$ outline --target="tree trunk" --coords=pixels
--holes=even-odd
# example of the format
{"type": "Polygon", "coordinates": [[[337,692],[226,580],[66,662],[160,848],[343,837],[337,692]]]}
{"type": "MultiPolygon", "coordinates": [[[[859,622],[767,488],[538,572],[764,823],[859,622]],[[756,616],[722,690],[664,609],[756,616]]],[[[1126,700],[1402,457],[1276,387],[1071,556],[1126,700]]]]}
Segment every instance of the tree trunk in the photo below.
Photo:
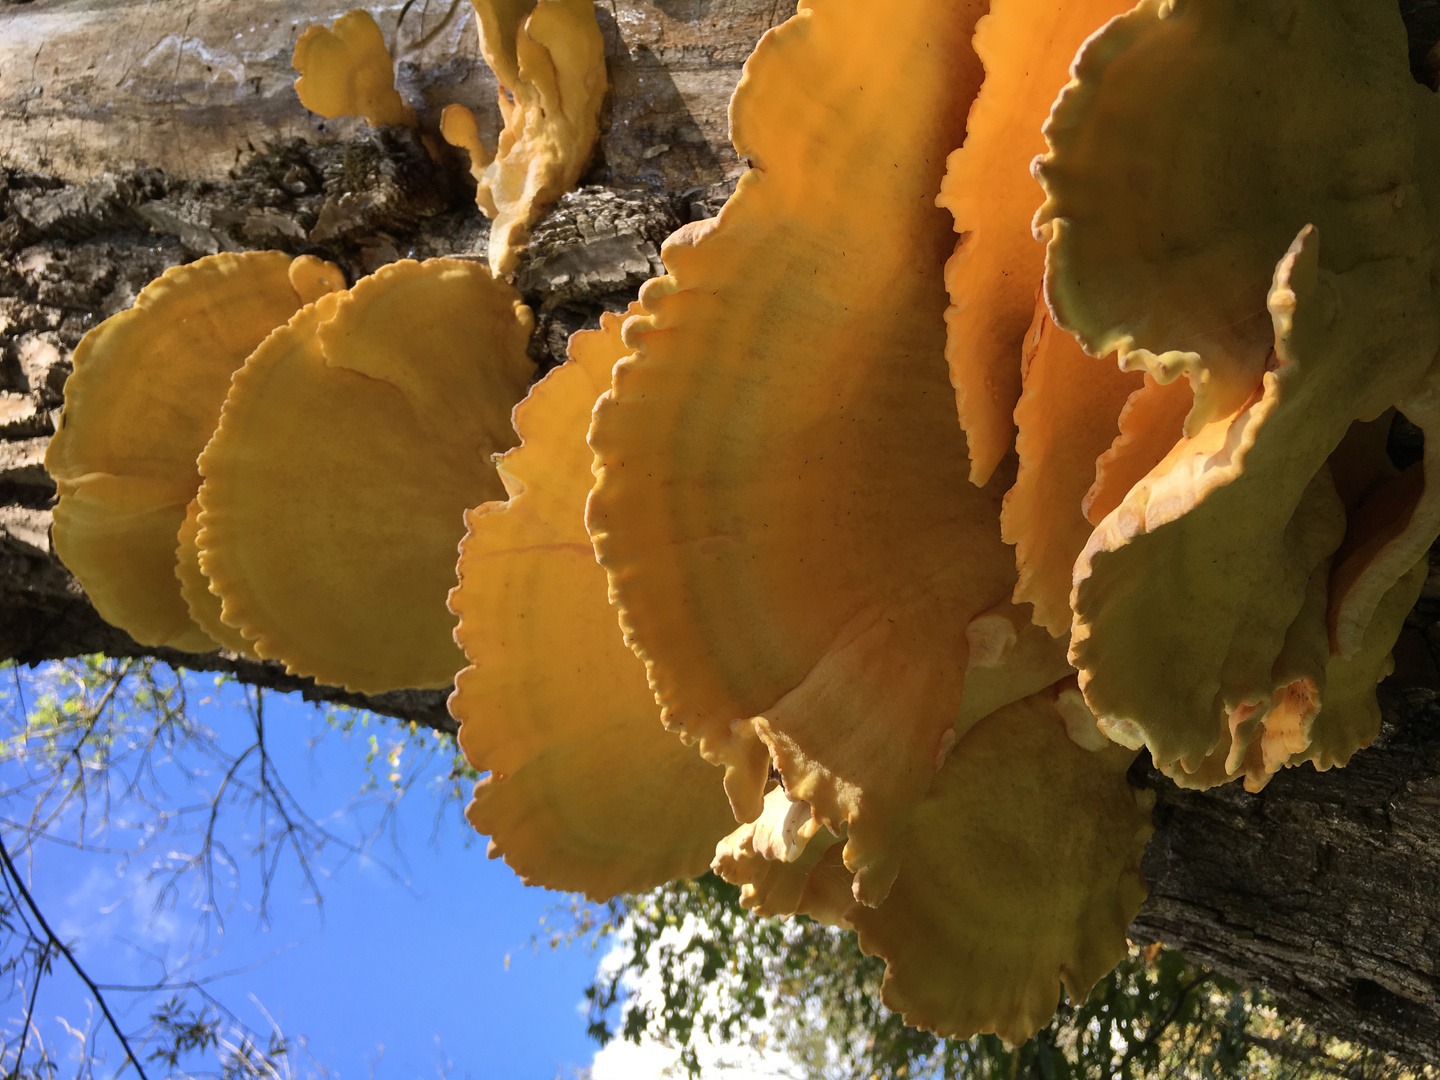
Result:
{"type": "MultiPolygon", "coordinates": [[[[397,257],[482,252],[487,232],[457,167],[437,169],[413,134],[309,116],[294,97],[288,55],[300,30],[333,14],[316,0],[276,3],[191,0],[0,0],[0,657],[27,663],[87,653],[149,655],[453,730],[441,692],[404,691],[365,699],[288,676],[274,664],[145,649],[101,621],[49,547],[52,486],[41,464],[73,348],[86,329],[132,302],[141,286],[171,265],[218,250],[264,247],[323,254],[356,276],[397,257]]],[[[1440,1061],[1440,669],[1440,589],[1432,580],[1397,645],[1397,672],[1382,688],[1386,727],[1379,742],[1336,773],[1288,769],[1257,796],[1232,785],[1206,793],[1181,792],[1155,772],[1136,767],[1135,779],[1157,791],[1156,832],[1145,859],[1152,893],[1132,930],[1136,938],[1162,940],[1245,982],[1264,985],[1331,1031],[1417,1060],[1440,1061]]],[[[780,0],[604,0],[598,3],[612,86],[598,154],[581,190],[565,198],[540,225],[516,281],[539,318],[531,351],[544,365],[560,360],[569,333],[624,303],[659,266],[658,244],[675,226],[715,212],[743,168],[727,141],[726,104],[757,36],[794,10],[780,0]]],[[[372,8],[399,62],[400,86],[432,132],[441,106],[458,101],[473,107],[491,144],[499,124],[493,77],[479,57],[471,8],[464,0],[389,0],[372,8]]],[[[1430,48],[1440,36],[1440,0],[1406,0],[1413,69],[1428,79],[1430,48]]]]}

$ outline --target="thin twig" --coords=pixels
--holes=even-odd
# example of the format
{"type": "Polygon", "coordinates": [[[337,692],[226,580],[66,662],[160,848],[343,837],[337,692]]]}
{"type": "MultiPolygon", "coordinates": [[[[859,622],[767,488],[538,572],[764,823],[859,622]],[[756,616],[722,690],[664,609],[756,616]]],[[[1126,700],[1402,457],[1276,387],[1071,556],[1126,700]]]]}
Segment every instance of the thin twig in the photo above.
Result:
{"type": "Polygon", "coordinates": [[[51,946],[64,956],[74,972],[87,987],[127,1056],[128,1061],[134,1068],[140,1080],[148,1079],[124,1032],[111,1012],[102,992],[74,956],[69,947],[60,940],[48,924],[17,870],[2,837],[0,837],[0,860],[39,925],[46,935],[51,946]]]}

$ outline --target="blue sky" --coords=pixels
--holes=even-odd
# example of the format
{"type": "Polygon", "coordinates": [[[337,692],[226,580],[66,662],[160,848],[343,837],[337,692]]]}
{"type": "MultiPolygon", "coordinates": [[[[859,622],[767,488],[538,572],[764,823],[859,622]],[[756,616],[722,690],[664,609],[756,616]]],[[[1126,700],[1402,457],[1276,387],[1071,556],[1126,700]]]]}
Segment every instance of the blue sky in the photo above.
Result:
{"type": "MultiPolygon", "coordinates": [[[[152,979],[164,964],[197,976],[249,967],[208,987],[257,1030],[268,1030],[267,1013],[290,1037],[303,1036],[314,1059],[337,1078],[397,1077],[552,1078],[591,1063],[596,1047],[586,1036],[581,997],[598,961],[588,948],[532,948],[542,917],[566,897],[522,886],[503,863],[486,859],[483,840],[467,844],[468,828],[455,805],[443,806],[419,783],[399,803],[392,836],[364,855],[329,853],[319,859],[322,906],[305,898],[294,862],[282,862],[273,885],[268,926],[259,919],[259,867],[243,853],[254,844],[256,819],[233,814],[220,826],[236,866],[220,866],[223,925],[198,936],[201,897],[186,885],[165,903],[154,871],[193,850],[181,833],[131,860],[49,844],[37,846],[30,879],[37,898],[62,936],[73,940],[92,976],[103,983],[152,979]]],[[[302,702],[267,695],[266,730],[273,761],[300,804],[333,833],[352,840],[375,824],[375,799],[360,793],[377,772],[382,791],[394,726],[383,722],[339,732],[302,702]],[[374,770],[365,761],[378,748],[374,770]]],[[[207,677],[197,677],[192,701],[209,693],[197,716],[237,747],[248,737],[250,720],[234,687],[215,693],[207,677]]],[[[72,982],[60,978],[43,988],[37,1013],[46,1035],[66,1042],[55,1016],[82,1027],[85,1013],[72,982]]],[[[113,812],[108,832],[92,818],[88,842],[118,847],[135,840],[139,812],[113,812]]],[[[171,783],[160,806],[173,810],[196,796],[171,783]]],[[[79,824],[73,813],[56,824],[58,831],[73,838],[79,824]]],[[[212,768],[198,778],[202,788],[221,779],[212,768]]],[[[132,1007],[125,1019],[140,1027],[145,1015],[132,1007]]],[[[12,999],[5,1020],[20,1014],[12,999]]]]}

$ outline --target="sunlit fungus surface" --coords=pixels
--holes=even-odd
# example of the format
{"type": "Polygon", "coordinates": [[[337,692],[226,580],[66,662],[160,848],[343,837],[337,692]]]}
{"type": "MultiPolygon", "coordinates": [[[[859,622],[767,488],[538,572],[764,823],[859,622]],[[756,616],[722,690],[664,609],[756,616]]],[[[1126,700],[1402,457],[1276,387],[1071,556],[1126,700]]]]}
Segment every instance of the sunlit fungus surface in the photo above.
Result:
{"type": "Polygon", "coordinates": [[[509,412],[524,393],[534,368],[525,351],[534,318],[517,293],[473,261],[393,262],[348,290],[307,306],[252,354],[230,388],[218,428],[200,457],[199,563],[223,604],[222,619],[239,630],[260,657],[280,659],[293,672],[370,694],[400,687],[448,686],[462,662],[444,600],[454,581],[456,548],[464,532],[463,511],[504,493],[489,456],[515,444],[509,412]]]}
{"type": "Polygon", "coordinates": [[[59,427],[48,447],[45,464],[61,496],[54,512],[54,550],[82,583],[100,615],[142,644],[204,653],[217,645],[191,618],[177,579],[177,533],[200,484],[195,459],[215,429],[233,373],[262,341],[306,304],[345,284],[338,269],[308,256],[295,260],[280,251],[218,254],[170,270],[141,290],[133,306],[92,329],[76,348],[59,427]]]}
{"type": "Polygon", "coordinates": [[[477,15],[482,53],[499,81],[498,101],[504,126],[493,154],[482,145],[474,115],[462,105],[449,105],[442,114],[441,133],[448,142],[466,151],[477,186],[476,203],[492,221],[488,257],[497,274],[514,271],[533,222],[546,207],[577,182],[590,157],[598,132],[598,115],[607,87],[602,39],[591,0],[472,0],[477,15]]]}
{"type": "Polygon", "coordinates": [[[1098,524],[1075,567],[1071,656],[1090,705],[1113,738],[1149,748],[1158,766],[1192,781],[1244,774],[1252,788],[1287,760],[1341,763],[1376,733],[1374,702],[1366,695],[1363,717],[1337,715],[1360,704],[1343,691],[1328,705],[1327,686],[1384,674],[1368,628],[1379,618],[1399,627],[1392,614],[1413,602],[1436,523],[1420,465],[1407,476],[1372,475],[1345,499],[1336,488],[1337,453],[1356,422],[1375,421],[1394,405],[1429,425],[1430,375],[1440,337],[1434,280],[1437,196],[1434,173],[1435,95],[1410,80],[1399,14],[1389,6],[1339,0],[1303,5],[1194,0],[1174,5],[1148,0],[1088,41],[1045,129],[1051,149],[1036,165],[1048,197],[1035,222],[1048,244],[1045,289],[1056,320],[1093,353],[1117,352],[1120,364],[1162,384],[1186,379],[1194,396],[1181,436],[1098,524]],[[1324,732],[1329,746],[1309,751],[1324,732]]]}
{"type": "Polygon", "coordinates": [[[366,10],[354,10],[338,18],[332,27],[311,26],[297,39],[291,63],[300,74],[294,86],[303,106],[323,117],[360,116],[373,126],[388,125],[415,126],[415,111],[402,100],[394,85],[393,63],[377,23],[366,10]]]}
{"type": "Polygon", "coordinates": [[[609,387],[611,368],[626,352],[620,338],[621,316],[606,314],[600,330],[581,332],[570,341],[570,361],[546,375],[515,410],[515,426],[523,444],[501,458],[498,471],[510,498],[471,510],[450,607],[460,617],[456,637],[471,664],[459,673],[449,709],[461,721],[460,744],[472,766],[491,775],[478,786],[466,816],[527,883],[582,892],[594,899],[651,888],[674,878],[703,873],[720,839],[734,826],[716,769],[664,728],[641,661],[626,647],[607,599],[606,576],[595,560],[583,519],[593,457],[585,439],[596,398],[609,387]]]}
{"type": "MultiPolygon", "coordinates": [[[[483,775],[467,817],[526,882],[603,899],[714,868],[757,916],[806,916],[850,930],[885,963],[884,1002],[909,1022],[955,1038],[988,1031],[1018,1043],[1046,1024],[1062,992],[1075,1002],[1121,957],[1146,888],[1140,870],[1153,798],[1126,779],[1142,750],[1181,787],[1262,786],[1283,766],[1340,767],[1379,733],[1377,691],[1440,529],[1440,273],[1440,105],[1411,79],[1397,11],[1373,0],[809,0],[757,44],[730,103],[731,138],[746,169],[718,215],[679,228],[635,304],[571,338],[569,361],[530,387],[532,314],[509,284],[537,214],[582,174],[606,85],[601,35],[589,0],[474,0],[484,57],[498,77],[504,129],[492,154],[468,110],[446,109],[442,134],[466,150],[490,231],[489,269],[465,259],[393,262],[348,289],[335,266],[272,252],[216,256],[169,272],[82,341],[47,464],[60,490],[53,543],[105,617],[145,644],[227,649],[362,692],[449,685],[463,753],[483,775]],[[1402,415],[1426,433],[1423,460],[1401,471],[1386,454],[1390,426],[1402,415]]],[[[410,124],[374,20],[355,12],[297,44],[301,96],[312,110],[410,124]]]]}

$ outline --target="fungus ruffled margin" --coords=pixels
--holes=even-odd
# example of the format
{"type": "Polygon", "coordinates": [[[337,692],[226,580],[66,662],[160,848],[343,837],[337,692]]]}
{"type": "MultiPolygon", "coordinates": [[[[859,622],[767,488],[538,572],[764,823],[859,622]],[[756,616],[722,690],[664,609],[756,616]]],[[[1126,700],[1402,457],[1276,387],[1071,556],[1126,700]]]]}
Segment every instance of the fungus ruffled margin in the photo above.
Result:
{"type": "Polygon", "coordinates": [[[524,394],[534,369],[525,352],[534,318],[515,291],[473,261],[437,259],[391,263],[342,294],[332,294],[304,309],[260,346],[236,375],[214,435],[200,457],[199,560],[228,624],[238,628],[259,656],[283,660],[289,671],[362,692],[449,685],[462,662],[444,600],[454,581],[454,553],[463,533],[463,511],[504,493],[488,455],[515,445],[509,410],[524,394]]]}
{"type": "Polygon", "coordinates": [[[734,826],[718,770],[664,728],[641,661],[626,647],[583,521],[593,458],[585,439],[595,399],[609,386],[611,366],[625,354],[618,315],[606,314],[599,330],[579,332],[571,338],[568,362],[547,374],[515,409],[514,424],[522,443],[497,462],[509,499],[469,511],[450,608],[460,618],[455,637],[470,663],[456,677],[449,710],[460,722],[459,745],[474,768],[491,774],[477,786],[466,814],[526,883],[583,892],[594,901],[704,872],[719,839],[734,826]]]}
{"type": "Polygon", "coordinates": [[[273,330],[318,296],[344,284],[338,269],[312,257],[270,252],[221,253],[170,269],[142,290],[131,307],[94,327],[77,346],[58,428],[47,449],[45,464],[58,489],[53,538],[56,553],[81,583],[102,618],[129,633],[138,643],[196,652],[211,651],[217,644],[192,621],[175,575],[177,534],[200,482],[195,460],[215,429],[232,374],[273,330]]]}

